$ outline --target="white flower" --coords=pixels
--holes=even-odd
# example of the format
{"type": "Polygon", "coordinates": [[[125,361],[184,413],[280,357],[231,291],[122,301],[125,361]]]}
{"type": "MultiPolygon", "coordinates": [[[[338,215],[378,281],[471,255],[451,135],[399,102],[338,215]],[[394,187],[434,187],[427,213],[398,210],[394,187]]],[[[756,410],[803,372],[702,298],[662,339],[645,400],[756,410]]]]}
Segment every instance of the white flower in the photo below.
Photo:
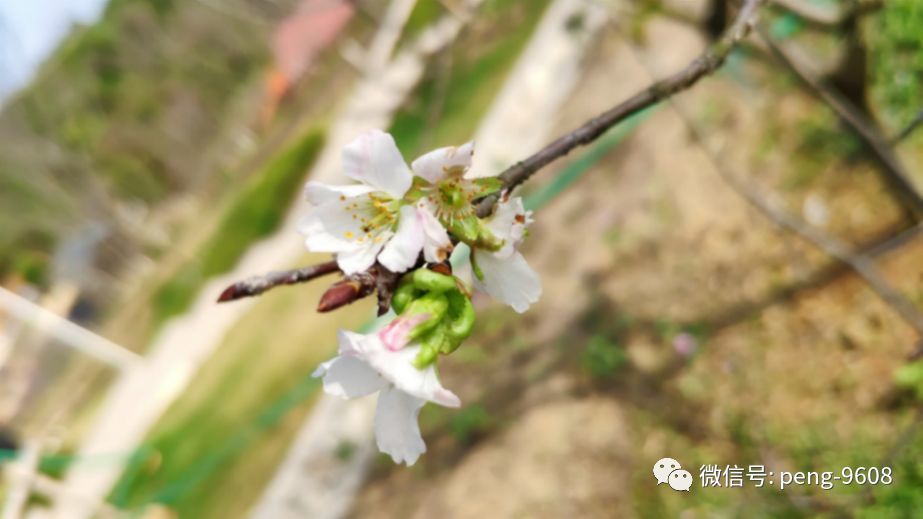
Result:
{"type": "Polygon", "coordinates": [[[474,207],[472,202],[477,198],[496,190],[499,186],[497,179],[485,177],[473,178],[470,169],[474,152],[474,141],[459,146],[444,147],[429,152],[418,158],[411,164],[414,173],[426,181],[424,186],[420,186],[423,195],[417,206],[427,209],[436,216],[438,220],[450,227],[462,219],[474,216],[474,207]]]}
{"type": "Polygon", "coordinates": [[[493,252],[476,248],[472,250],[472,259],[482,275],[481,279],[474,277],[473,281],[476,288],[509,305],[519,313],[525,312],[531,304],[538,300],[542,292],[541,282],[537,274],[531,268],[517,248],[523,239],[527,226],[532,223],[531,211],[525,211],[521,197],[509,198],[503,196],[498,203],[495,212],[486,220],[486,226],[494,235],[503,240],[503,246],[498,250],[493,252]]]}
{"type": "Polygon", "coordinates": [[[375,436],[379,450],[391,456],[395,463],[413,465],[426,448],[421,436],[417,420],[420,409],[428,401],[448,407],[460,407],[460,400],[455,394],[441,386],[433,364],[420,371],[412,363],[422,347],[415,344],[406,345],[406,333],[415,326],[413,322],[397,319],[379,332],[365,335],[346,331],[339,332],[339,355],[319,366],[314,376],[323,378],[324,392],[346,399],[356,398],[379,392],[375,421],[375,436]]]}
{"type": "Polygon", "coordinates": [[[346,175],[361,183],[347,186],[331,186],[312,181],[306,185],[306,198],[314,206],[300,224],[300,231],[306,235],[305,245],[309,251],[335,253],[339,267],[347,274],[364,271],[377,261],[393,272],[403,272],[414,266],[422,249],[426,261],[435,262],[444,260],[452,245],[445,230],[430,212],[420,207],[400,203],[413,184],[413,176],[390,135],[376,129],[363,134],[343,149],[343,165],[346,175]]]}

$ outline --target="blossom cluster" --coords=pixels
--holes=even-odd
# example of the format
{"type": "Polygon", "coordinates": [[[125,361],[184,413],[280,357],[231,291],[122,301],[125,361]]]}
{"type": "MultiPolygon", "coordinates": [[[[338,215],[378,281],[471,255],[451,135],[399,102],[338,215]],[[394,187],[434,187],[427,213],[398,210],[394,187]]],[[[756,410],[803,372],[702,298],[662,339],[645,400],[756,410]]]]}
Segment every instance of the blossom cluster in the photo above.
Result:
{"type": "Polygon", "coordinates": [[[475,318],[470,296],[473,290],[484,292],[522,313],[541,296],[541,283],[518,249],[532,220],[521,199],[504,192],[490,216],[478,217],[475,202],[502,189],[502,183],[494,176],[476,177],[471,170],[474,142],[432,150],[407,165],[390,134],[375,130],[364,133],[344,148],[342,160],[345,174],[356,183],[337,187],[312,181],[306,185],[306,196],[312,207],[300,224],[308,251],[334,253],[338,266],[346,276],[361,274],[377,265],[401,276],[390,303],[396,317],[378,331],[367,335],[342,330],[339,335],[339,355],[316,369],[327,393],[348,399],[379,393],[375,422],[377,447],[398,463],[413,464],[426,449],[416,419],[426,401],[449,407],[459,407],[460,399],[440,384],[436,364],[438,357],[455,351],[472,331],[475,318]],[[470,250],[470,275],[453,275],[446,265],[460,243],[470,250]]]}

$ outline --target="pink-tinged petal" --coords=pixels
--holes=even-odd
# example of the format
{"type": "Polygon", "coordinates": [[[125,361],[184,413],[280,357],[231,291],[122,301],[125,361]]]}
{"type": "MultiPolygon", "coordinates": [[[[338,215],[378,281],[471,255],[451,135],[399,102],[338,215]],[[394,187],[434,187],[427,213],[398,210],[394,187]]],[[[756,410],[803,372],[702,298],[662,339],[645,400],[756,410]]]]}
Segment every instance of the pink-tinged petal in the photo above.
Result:
{"type": "Polygon", "coordinates": [[[377,333],[365,335],[354,334],[348,335],[341,334],[341,352],[347,351],[361,358],[383,377],[398,388],[417,397],[451,407],[460,406],[460,401],[455,394],[441,386],[434,365],[421,370],[417,369],[412,363],[422,348],[417,344],[412,344],[395,351],[390,350],[377,333]],[[348,340],[350,344],[344,345],[343,340],[348,340]]]}
{"type": "Polygon", "coordinates": [[[378,258],[379,262],[393,272],[400,273],[406,271],[415,265],[424,244],[425,237],[422,222],[414,207],[405,205],[401,207],[398,228],[395,235],[387,243],[378,258]]]}
{"type": "Polygon", "coordinates": [[[426,313],[409,316],[399,317],[393,320],[378,332],[378,336],[386,348],[391,351],[397,351],[405,347],[409,342],[409,334],[415,327],[429,319],[430,314],[426,313]]]}
{"type": "Polygon", "coordinates": [[[418,422],[418,415],[425,401],[407,394],[395,388],[387,388],[380,393],[375,416],[375,435],[377,445],[380,451],[390,456],[395,463],[405,463],[409,466],[414,464],[422,453],[426,452],[426,447],[420,432],[418,422]]]}
{"type": "Polygon", "coordinates": [[[422,223],[423,232],[425,236],[425,240],[423,248],[424,257],[427,262],[434,263],[438,263],[446,260],[453,249],[453,246],[446,230],[429,209],[424,205],[417,206],[417,212],[422,223]]]}
{"type": "Polygon", "coordinates": [[[474,279],[476,288],[487,293],[502,302],[512,307],[515,311],[522,313],[526,311],[530,305],[538,300],[542,292],[541,282],[537,274],[533,271],[519,251],[506,258],[501,258],[496,255],[488,253],[475,253],[476,264],[483,274],[483,280],[474,279]]]}
{"type": "Polygon", "coordinates": [[[470,167],[474,151],[474,140],[459,146],[444,147],[429,152],[414,160],[411,167],[415,174],[434,184],[445,178],[448,171],[454,168],[466,169],[470,167]]]}
{"type": "Polygon", "coordinates": [[[388,382],[384,379],[370,366],[358,357],[346,355],[341,355],[320,365],[313,375],[315,377],[323,376],[323,388],[326,393],[345,399],[358,398],[381,390],[389,386],[388,382]]]}
{"type": "Polygon", "coordinates": [[[333,186],[314,181],[309,181],[305,187],[305,196],[308,202],[314,205],[319,205],[339,199],[342,197],[351,198],[376,191],[373,187],[360,184],[343,186],[333,186]]]}
{"type": "Polygon", "coordinates": [[[365,271],[374,264],[377,257],[383,246],[383,242],[390,238],[390,232],[383,234],[383,240],[380,242],[376,240],[367,240],[363,243],[352,249],[338,253],[336,257],[337,263],[339,267],[346,275],[353,274],[365,271]]]}
{"type": "Polygon", "coordinates": [[[379,130],[372,130],[362,134],[343,149],[343,164],[346,175],[353,179],[388,193],[394,198],[399,199],[407,192],[411,185],[413,176],[396,146],[392,136],[379,130]]]}

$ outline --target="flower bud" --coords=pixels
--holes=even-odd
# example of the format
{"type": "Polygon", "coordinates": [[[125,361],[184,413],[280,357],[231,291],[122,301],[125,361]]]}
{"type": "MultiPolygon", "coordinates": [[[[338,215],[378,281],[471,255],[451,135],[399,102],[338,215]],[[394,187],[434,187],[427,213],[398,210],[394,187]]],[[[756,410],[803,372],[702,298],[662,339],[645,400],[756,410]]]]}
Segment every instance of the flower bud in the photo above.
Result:
{"type": "Polygon", "coordinates": [[[413,284],[419,289],[428,292],[434,292],[441,293],[452,290],[457,288],[456,282],[454,277],[441,274],[426,268],[419,268],[411,274],[413,284]]]}

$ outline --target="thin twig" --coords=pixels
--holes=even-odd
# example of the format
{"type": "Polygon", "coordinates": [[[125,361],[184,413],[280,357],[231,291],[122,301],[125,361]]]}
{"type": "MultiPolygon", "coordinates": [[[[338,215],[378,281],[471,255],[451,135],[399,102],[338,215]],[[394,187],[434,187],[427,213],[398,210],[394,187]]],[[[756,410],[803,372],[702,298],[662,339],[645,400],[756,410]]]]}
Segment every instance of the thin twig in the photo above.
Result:
{"type": "Polygon", "coordinates": [[[923,110],[921,110],[911,122],[902,130],[891,139],[890,144],[894,145],[899,143],[908,137],[918,128],[923,124],[923,110]]]}
{"type": "MultiPolygon", "coordinates": [[[[780,301],[792,299],[804,291],[818,289],[852,271],[849,266],[839,261],[833,261],[810,272],[798,276],[787,284],[773,289],[758,299],[742,301],[709,315],[696,319],[696,323],[706,325],[710,329],[717,330],[738,323],[749,316],[757,314],[766,308],[780,301]]],[[[923,226],[914,226],[895,235],[859,246],[854,254],[871,258],[877,258],[905,244],[923,233],[923,226]]]]}
{"type": "MultiPolygon", "coordinates": [[[[733,48],[749,33],[755,19],[757,9],[765,0],[746,0],[733,23],[718,40],[684,69],[663,80],[658,81],[607,111],[591,119],[576,129],[558,138],[533,155],[511,166],[499,175],[505,190],[510,190],[526,181],[537,171],[555,160],[568,154],[573,150],[594,141],[612,127],[633,115],[691,87],[701,79],[720,68],[733,48]]],[[[484,198],[479,204],[477,211],[479,216],[489,215],[500,194],[494,194],[484,198]]]]}
{"type": "Polygon", "coordinates": [[[233,284],[225,289],[218,298],[219,303],[237,300],[242,298],[255,296],[273,288],[280,286],[302,283],[330,274],[341,271],[334,260],[315,265],[286,271],[275,271],[259,276],[255,276],[233,284]]]}
{"type": "Polygon", "coordinates": [[[698,129],[679,107],[674,105],[675,110],[685,121],[693,138],[698,142],[715,169],[727,183],[765,216],[781,227],[802,237],[832,257],[847,265],[861,277],[875,293],[921,336],[923,336],[923,313],[905,296],[890,284],[869,256],[852,252],[845,243],[821,230],[802,221],[762,196],[757,188],[726,169],[716,155],[706,143],[698,129]]]}
{"type": "Polygon", "coordinates": [[[919,334],[923,335],[923,315],[911,301],[889,283],[871,259],[867,256],[854,254],[846,244],[824,232],[804,222],[762,197],[754,186],[725,171],[721,173],[728,183],[754,206],[775,223],[809,241],[828,254],[852,268],[877,294],[887,304],[909,325],[919,334]]]}
{"type": "Polygon", "coordinates": [[[762,26],[756,25],[756,31],[775,57],[794,74],[808,91],[831,107],[836,113],[860,138],[871,152],[879,165],[891,189],[917,221],[923,220],[923,198],[916,189],[905,169],[875,125],[847,100],[816,78],[779,46],[762,26]]]}

